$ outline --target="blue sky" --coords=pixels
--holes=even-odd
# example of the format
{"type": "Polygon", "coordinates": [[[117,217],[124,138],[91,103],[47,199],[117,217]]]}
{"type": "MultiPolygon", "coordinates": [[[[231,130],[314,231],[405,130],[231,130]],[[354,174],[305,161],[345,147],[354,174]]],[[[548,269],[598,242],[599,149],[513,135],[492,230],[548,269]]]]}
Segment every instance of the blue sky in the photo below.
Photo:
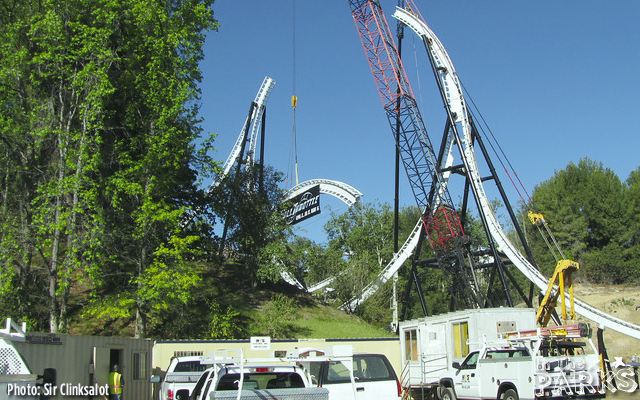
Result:
{"type": "MultiPolygon", "coordinates": [[[[554,172],[587,157],[609,167],[623,180],[640,165],[640,132],[635,118],[640,114],[640,34],[637,28],[640,17],[640,3],[636,0],[597,1],[593,0],[537,1],[481,0],[415,1],[424,18],[446,48],[461,80],[529,193],[540,183],[552,177],[554,172]]],[[[394,141],[346,0],[311,1],[307,0],[262,1],[254,0],[216,0],[213,7],[220,31],[208,34],[203,64],[202,110],[204,132],[217,133],[215,158],[224,161],[231,150],[246,118],[247,111],[265,75],[277,81],[267,105],[265,157],[268,164],[285,173],[291,172],[293,113],[290,101],[293,92],[298,96],[296,131],[300,182],[317,177],[342,181],[361,190],[365,202],[393,202],[394,141]]],[[[422,42],[408,29],[403,42],[403,61],[433,143],[440,144],[445,115],[422,42]]],[[[406,177],[401,171],[401,205],[415,205],[406,177]]],[[[391,16],[398,1],[380,0],[393,33],[397,22],[391,16]]],[[[320,230],[328,216],[328,212],[301,227],[309,231],[320,230]]],[[[333,208],[339,213],[342,204],[323,195],[323,211],[333,208]]],[[[508,195],[514,204],[519,198],[514,189],[508,195]]],[[[510,186],[508,177],[502,176],[503,184],[510,186]]],[[[462,195],[452,191],[454,202],[462,195]]]]}

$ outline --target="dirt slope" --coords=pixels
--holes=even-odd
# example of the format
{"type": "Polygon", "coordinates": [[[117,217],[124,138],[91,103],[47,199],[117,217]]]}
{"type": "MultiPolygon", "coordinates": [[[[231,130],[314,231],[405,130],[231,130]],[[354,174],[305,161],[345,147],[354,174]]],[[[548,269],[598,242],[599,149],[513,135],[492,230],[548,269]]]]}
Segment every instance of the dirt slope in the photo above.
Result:
{"type": "MultiPolygon", "coordinates": [[[[604,311],[618,318],[640,326],[640,287],[578,285],[577,283],[574,287],[574,291],[577,298],[600,310],[604,311]]],[[[629,337],[607,329],[605,332],[605,342],[607,346],[607,350],[610,357],[623,357],[624,361],[630,361],[634,353],[640,354],[640,340],[629,337]]],[[[593,329],[597,328],[597,325],[592,324],[593,329]]],[[[579,317],[579,321],[586,320],[579,317]]]]}
{"type": "MultiPolygon", "coordinates": [[[[640,326],[640,287],[614,286],[598,286],[579,284],[574,284],[574,292],[577,298],[598,309],[606,312],[616,317],[640,326]]],[[[611,330],[606,330],[604,334],[605,342],[610,360],[613,364],[615,357],[622,357],[624,362],[629,362],[634,354],[640,355],[640,340],[632,338],[611,330]]],[[[622,400],[640,399],[640,388],[631,393],[619,391],[615,393],[607,391],[607,398],[622,400]]],[[[578,321],[587,321],[583,318],[579,317],[578,321]]],[[[593,329],[598,327],[592,322],[593,329]]]]}

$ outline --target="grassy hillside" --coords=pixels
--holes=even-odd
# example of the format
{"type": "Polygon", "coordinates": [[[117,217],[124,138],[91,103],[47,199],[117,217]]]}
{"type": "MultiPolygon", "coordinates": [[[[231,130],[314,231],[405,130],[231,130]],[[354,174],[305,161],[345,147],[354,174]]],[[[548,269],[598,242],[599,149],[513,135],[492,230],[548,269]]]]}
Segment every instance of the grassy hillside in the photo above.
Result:
{"type": "Polygon", "coordinates": [[[324,304],[321,299],[311,294],[305,293],[285,283],[253,285],[248,279],[238,279],[237,270],[231,271],[238,266],[227,265],[217,270],[204,280],[210,280],[210,285],[214,286],[221,278],[226,277],[224,285],[218,285],[214,293],[219,302],[230,304],[241,313],[247,324],[247,333],[255,335],[269,335],[269,325],[276,323],[287,325],[284,334],[270,335],[279,338],[350,338],[393,337],[391,333],[383,327],[378,327],[367,323],[358,317],[337,309],[335,304],[328,303],[324,304]],[[289,302],[289,308],[281,304],[285,302],[289,302]],[[269,315],[278,321],[269,321],[269,315]],[[237,279],[228,279],[233,275],[237,279]]]}
{"type": "MultiPolygon", "coordinates": [[[[157,313],[149,336],[154,339],[237,339],[266,335],[276,338],[365,338],[394,336],[382,326],[374,326],[357,317],[337,309],[335,304],[324,304],[322,299],[301,291],[283,282],[258,284],[252,281],[241,265],[235,264],[203,266],[202,283],[192,290],[192,300],[187,305],[174,305],[157,313]],[[218,329],[213,321],[222,314],[220,325],[223,329],[218,329]],[[287,307],[279,308],[277,303],[289,302],[287,307]],[[233,315],[226,321],[224,315],[233,315]],[[275,328],[277,334],[271,334],[275,328]]],[[[111,319],[107,316],[89,315],[83,312],[83,307],[79,306],[72,309],[69,334],[133,337],[134,331],[134,319],[123,317],[111,319]]],[[[83,287],[72,292],[73,304],[87,304],[89,295],[87,288],[83,287]]]]}
{"type": "MultiPolygon", "coordinates": [[[[393,336],[389,331],[381,327],[374,326],[363,321],[356,316],[348,314],[339,310],[332,305],[325,305],[308,295],[304,296],[296,296],[298,306],[296,312],[295,319],[290,321],[291,331],[295,336],[295,338],[305,339],[316,338],[356,338],[389,337],[393,336]],[[299,297],[304,297],[304,301],[300,301],[299,297]]],[[[257,309],[249,313],[249,316],[258,321],[260,320],[260,313],[269,306],[268,302],[263,304],[257,309]]]]}

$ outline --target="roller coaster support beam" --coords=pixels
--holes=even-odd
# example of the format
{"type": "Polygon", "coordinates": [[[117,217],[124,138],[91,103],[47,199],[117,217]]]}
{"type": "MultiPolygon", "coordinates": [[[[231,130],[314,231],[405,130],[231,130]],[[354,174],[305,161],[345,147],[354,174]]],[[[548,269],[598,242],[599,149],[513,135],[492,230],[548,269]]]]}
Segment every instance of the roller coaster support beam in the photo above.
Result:
{"type": "MultiPolygon", "coordinates": [[[[257,106],[256,102],[252,102],[249,109],[248,116],[240,136],[242,139],[238,141],[239,148],[238,150],[237,159],[235,160],[236,166],[234,179],[239,179],[242,164],[243,156],[248,138],[248,134],[252,119],[252,116],[257,106]]],[[[228,223],[230,211],[227,211],[223,228],[223,232],[221,238],[220,250],[219,255],[222,256],[225,245],[227,233],[228,233],[228,223]]],[[[228,174],[228,170],[224,174],[224,175],[216,179],[215,186],[219,185],[228,174]]]]}
{"type": "MultiPolygon", "coordinates": [[[[481,151],[489,169],[491,178],[494,181],[502,200],[509,215],[509,217],[519,239],[526,253],[527,258],[531,264],[537,268],[537,266],[530,248],[525,237],[521,226],[515,214],[494,166],[483,141],[482,136],[478,134],[477,129],[471,117],[470,119],[473,136],[481,151]]],[[[535,285],[531,282],[528,298],[523,296],[523,299],[530,308],[533,302],[534,290],[535,285]]]]}

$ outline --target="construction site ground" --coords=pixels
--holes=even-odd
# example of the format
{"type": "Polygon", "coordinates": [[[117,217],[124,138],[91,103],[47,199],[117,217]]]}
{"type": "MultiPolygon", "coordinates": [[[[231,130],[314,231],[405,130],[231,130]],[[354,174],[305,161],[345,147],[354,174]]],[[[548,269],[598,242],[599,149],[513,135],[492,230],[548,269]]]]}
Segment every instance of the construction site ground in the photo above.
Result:
{"type": "MultiPolygon", "coordinates": [[[[574,292],[576,297],[596,308],[604,311],[616,317],[640,326],[640,286],[600,286],[574,283],[574,292]]],[[[621,357],[627,364],[635,353],[640,356],[640,340],[626,336],[611,330],[605,330],[604,336],[610,361],[614,363],[616,357],[621,357]]],[[[614,393],[607,391],[607,398],[622,400],[640,399],[640,388],[631,393],[619,391],[614,393]]],[[[583,318],[578,317],[578,321],[587,321],[583,318]]],[[[592,324],[593,329],[597,328],[597,324],[592,324]]]]}

